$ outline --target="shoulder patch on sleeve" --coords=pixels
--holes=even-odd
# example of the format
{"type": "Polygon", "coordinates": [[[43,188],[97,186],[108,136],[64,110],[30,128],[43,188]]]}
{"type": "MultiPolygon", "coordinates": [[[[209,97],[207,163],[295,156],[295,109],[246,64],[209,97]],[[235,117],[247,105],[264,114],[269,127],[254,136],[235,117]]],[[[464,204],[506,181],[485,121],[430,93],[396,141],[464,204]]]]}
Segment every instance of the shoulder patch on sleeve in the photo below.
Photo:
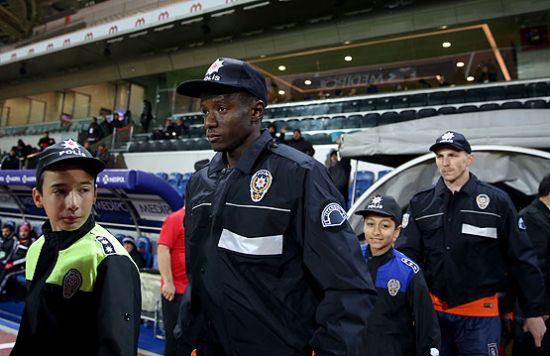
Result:
{"type": "Polygon", "coordinates": [[[420,270],[419,266],[416,263],[409,259],[404,257],[402,257],[401,260],[403,263],[411,268],[415,274],[419,272],[420,270]]]}
{"type": "Polygon", "coordinates": [[[522,217],[519,217],[518,222],[518,228],[521,230],[526,230],[526,226],[524,221],[522,217]]]}
{"type": "Polygon", "coordinates": [[[321,223],[323,228],[337,227],[343,225],[347,219],[347,215],[345,211],[339,203],[334,202],[330,202],[326,204],[322,210],[321,215],[321,223]]]}
{"type": "Polygon", "coordinates": [[[402,218],[402,222],[401,224],[403,229],[405,229],[407,226],[409,222],[410,216],[410,214],[408,213],[404,213],[406,214],[403,214],[402,218]]]}
{"type": "Polygon", "coordinates": [[[96,236],[96,240],[101,246],[105,255],[107,256],[116,254],[115,248],[112,244],[106,237],[100,236],[96,236]]]}

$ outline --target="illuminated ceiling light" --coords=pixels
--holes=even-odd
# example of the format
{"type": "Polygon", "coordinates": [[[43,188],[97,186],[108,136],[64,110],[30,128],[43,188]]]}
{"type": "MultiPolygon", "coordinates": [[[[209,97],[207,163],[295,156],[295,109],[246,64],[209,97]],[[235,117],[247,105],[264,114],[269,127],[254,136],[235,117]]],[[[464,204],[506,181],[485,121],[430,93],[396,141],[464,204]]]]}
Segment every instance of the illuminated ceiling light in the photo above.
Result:
{"type": "Polygon", "coordinates": [[[470,76],[472,75],[469,76],[466,78],[468,82],[470,82],[474,81],[475,77],[474,79],[474,76],[470,76]]]}
{"type": "Polygon", "coordinates": [[[312,81],[308,79],[304,81],[304,83],[307,87],[308,86],[312,84],[312,81]]]}
{"type": "Polygon", "coordinates": [[[344,57],[345,61],[350,62],[353,60],[352,56],[348,56],[350,55],[344,57]]]}
{"type": "Polygon", "coordinates": [[[347,45],[351,44],[351,41],[347,40],[349,41],[345,41],[344,44],[347,45]]]}
{"type": "Polygon", "coordinates": [[[286,92],[283,90],[279,90],[278,93],[280,95],[285,95],[286,92]]]}
{"type": "Polygon", "coordinates": [[[282,65],[280,65],[279,67],[278,65],[278,70],[281,71],[285,71],[287,69],[286,66],[282,65]]]}
{"type": "Polygon", "coordinates": [[[441,28],[439,29],[444,30],[448,28],[448,26],[444,25],[443,25],[439,27],[441,28]]]}
{"type": "Polygon", "coordinates": [[[465,64],[463,63],[465,62],[459,61],[457,63],[456,61],[456,66],[460,68],[464,67],[465,64]]]}
{"type": "Polygon", "coordinates": [[[451,42],[445,41],[447,42],[443,42],[442,45],[443,48],[447,48],[451,47],[451,42]]]}

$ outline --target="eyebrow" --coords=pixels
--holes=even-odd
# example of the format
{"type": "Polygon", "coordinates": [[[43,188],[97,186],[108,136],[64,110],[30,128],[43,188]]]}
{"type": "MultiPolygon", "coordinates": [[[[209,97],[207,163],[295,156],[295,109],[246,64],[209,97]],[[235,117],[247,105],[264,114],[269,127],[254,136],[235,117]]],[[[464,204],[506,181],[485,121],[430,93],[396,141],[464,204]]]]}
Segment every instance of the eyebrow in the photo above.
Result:
{"type": "MultiPolygon", "coordinates": [[[[59,187],[63,187],[69,185],[66,183],[55,183],[49,186],[52,188],[59,187]]],[[[81,185],[91,185],[94,183],[91,181],[82,181],[78,184],[81,185]]]]}

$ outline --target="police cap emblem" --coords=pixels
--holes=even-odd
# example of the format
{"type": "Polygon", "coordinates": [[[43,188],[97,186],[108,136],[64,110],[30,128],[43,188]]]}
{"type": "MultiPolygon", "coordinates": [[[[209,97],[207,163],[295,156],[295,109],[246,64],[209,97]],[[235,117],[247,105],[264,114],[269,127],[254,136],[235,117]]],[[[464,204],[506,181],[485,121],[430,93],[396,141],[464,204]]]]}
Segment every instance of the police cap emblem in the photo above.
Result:
{"type": "Polygon", "coordinates": [[[478,194],[476,198],[476,202],[479,208],[483,210],[489,205],[490,201],[490,199],[488,195],[486,194],[478,194]]]}
{"type": "Polygon", "coordinates": [[[326,228],[331,227],[341,226],[347,219],[347,215],[344,209],[339,204],[335,202],[331,202],[326,205],[322,210],[321,217],[322,227],[326,228]]]}
{"type": "Polygon", "coordinates": [[[252,201],[257,202],[261,201],[269,189],[272,183],[273,178],[271,172],[265,169],[261,169],[256,172],[252,177],[250,183],[250,189],[251,197],[252,201]]]}
{"type": "Polygon", "coordinates": [[[388,294],[389,292],[390,296],[396,296],[400,289],[400,284],[399,280],[395,279],[390,279],[387,284],[388,294]]]}
{"type": "Polygon", "coordinates": [[[63,291],[62,291],[64,299],[69,299],[73,297],[80,288],[82,284],[82,276],[80,272],[76,269],[70,269],[65,275],[63,279],[63,291]]]}

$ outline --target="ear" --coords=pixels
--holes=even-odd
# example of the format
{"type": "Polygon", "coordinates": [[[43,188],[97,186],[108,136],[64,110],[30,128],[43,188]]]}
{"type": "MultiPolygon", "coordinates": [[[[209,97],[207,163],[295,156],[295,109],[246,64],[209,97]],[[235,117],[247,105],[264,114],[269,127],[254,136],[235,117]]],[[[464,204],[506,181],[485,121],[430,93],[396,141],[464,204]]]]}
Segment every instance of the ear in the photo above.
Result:
{"type": "Polygon", "coordinates": [[[394,231],[393,237],[393,241],[395,244],[395,242],[398,238],[401,232],[401,225],[399,225],[399,227],[398,225],[394,231]]]}
{"type": "Polygon", "coordinates": [[[94,192],[93,205],[95,205],[97,198],[97,184],[94,184],[94,192]]]}
{"type": "Polygon", "coordinates": [[[43,199],[40,193],[37,189],[38,188],[33,188],[32,191],[32,197],[36,207],[41,208],[43,208],[43,203],[42,199],[43,199]]]}
{"type": "Polygon", "coordinates": [[[468,157],[468,166],[469,166],[475,162],[475,156],[473,154],[469,154],[468,157]]]}
{"type": "Polygon", "coordinates": [[[254,123],[259,123],[262,119],[265,112],[265,103],[261,100],[256,100],[252,107],[252,111],[251,122],[254,123]]]}

